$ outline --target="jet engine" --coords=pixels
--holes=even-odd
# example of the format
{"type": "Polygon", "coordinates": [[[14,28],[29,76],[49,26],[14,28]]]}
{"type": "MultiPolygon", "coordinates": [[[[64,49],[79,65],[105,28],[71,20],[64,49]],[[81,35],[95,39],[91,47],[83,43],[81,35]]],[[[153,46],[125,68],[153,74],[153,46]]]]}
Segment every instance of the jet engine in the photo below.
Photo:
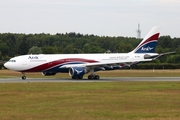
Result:
{"type": "Polygon", "coordinates": [[[86,72],[86,70],[82,67],[71,67],[69,70],[69,75],[72,76],[73,79],[78,79],[76,78],[80,79],[81,77],[81,80],[83,76],[86,72]]]}
{"type": "Polygon", "coordinates": [[[144,57],[144,59],[151,59],[153,57],[147,54],[145,54],[144,57]]]}
{"type": "Polygon", "coordinates": [[[49,71],[46,71],[42,72],[42,75],[45,76],[51,76],[56,74],[56,72],[49,71]]]}

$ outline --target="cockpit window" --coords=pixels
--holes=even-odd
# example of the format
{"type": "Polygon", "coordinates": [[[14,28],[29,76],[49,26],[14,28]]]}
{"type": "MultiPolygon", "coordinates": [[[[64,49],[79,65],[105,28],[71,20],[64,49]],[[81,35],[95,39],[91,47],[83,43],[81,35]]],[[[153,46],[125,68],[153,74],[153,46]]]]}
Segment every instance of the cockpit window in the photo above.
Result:
{"type": "Polygon", "coordinates": [[[10,60],[7,62],[16,62],[16,60],[10,60]]]}

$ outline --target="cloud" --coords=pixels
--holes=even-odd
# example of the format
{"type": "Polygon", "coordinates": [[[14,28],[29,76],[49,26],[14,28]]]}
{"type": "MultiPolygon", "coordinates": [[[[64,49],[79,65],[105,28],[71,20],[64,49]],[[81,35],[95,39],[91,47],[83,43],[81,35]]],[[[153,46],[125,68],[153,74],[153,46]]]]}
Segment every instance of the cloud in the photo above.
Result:
{"type": "Polygon", "coordinates": [[[180,3],[180,1],[178,0],[154,0],[154,2],[158,2],[162,4],[172,4],[176,5],[176,3],[180,3]]]}

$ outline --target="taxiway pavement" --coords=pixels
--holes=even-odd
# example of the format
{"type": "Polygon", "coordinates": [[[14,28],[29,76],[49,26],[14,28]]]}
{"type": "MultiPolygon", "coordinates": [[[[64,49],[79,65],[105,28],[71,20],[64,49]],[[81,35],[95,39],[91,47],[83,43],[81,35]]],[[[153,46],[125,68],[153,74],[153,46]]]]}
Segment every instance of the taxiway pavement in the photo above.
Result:
{"type": "Polygon", "coordinates": [[[134,81],[180,81],[180,77],[110,77],[112,78],[108,77],[110,78],[102,78],[98,80],[90,80],[86,79],[80,80],[76,79],[78,80],[73,80],[69,78],[28,78],[25,80],[20,79],[22,78],[2,78],[0,79],[0,83],[23,83],[40,82],[117,82],[134,81]]]}

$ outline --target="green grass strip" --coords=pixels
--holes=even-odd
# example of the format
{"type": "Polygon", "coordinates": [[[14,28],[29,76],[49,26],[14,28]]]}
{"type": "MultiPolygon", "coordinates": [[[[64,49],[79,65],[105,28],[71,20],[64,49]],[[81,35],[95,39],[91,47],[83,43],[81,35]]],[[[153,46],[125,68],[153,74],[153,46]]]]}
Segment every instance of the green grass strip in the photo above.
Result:
{"type": "Polygon", "coordinates": [[[39,119],[52,120],[93,120],[95,119],[100,120],[127,120],[131,119],[140,120],[138,119],[145,120],[143,119],[154,120],[156,119],[161,120],[172,120],[180,120],[180,82],[115,82],[101,83],[97,82],[93,83],[76,83],[4,83],[0,84],[0,119],[9,120],[11,119],[16,120],[41,120],[39,119]]]}

